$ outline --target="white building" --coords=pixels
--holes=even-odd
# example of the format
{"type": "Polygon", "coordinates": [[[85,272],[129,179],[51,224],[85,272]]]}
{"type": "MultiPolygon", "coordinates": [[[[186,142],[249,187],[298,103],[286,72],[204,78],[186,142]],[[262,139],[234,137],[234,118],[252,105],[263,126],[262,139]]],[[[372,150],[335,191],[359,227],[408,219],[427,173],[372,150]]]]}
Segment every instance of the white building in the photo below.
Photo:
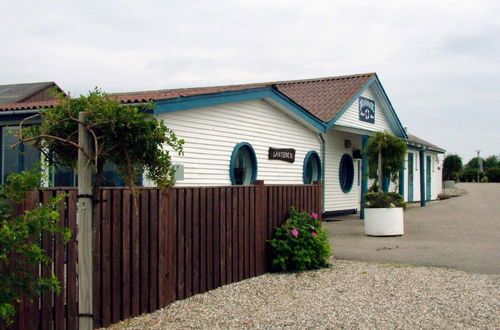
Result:
{"type": "MultiPolygon", "coordinates": [[[[185,139],[184,156],[180,157],[173,153],[173,162],[178,166],[177,186],[208,186],[242,184],[250,184],[255,180],[264,180],[266,184],[307,184],[317,180],[324,181],[324,213],[353,213],[361,210],[361,195],[369,187],[365,173],[366,169],[361,158],[363,145],[374,132],[385,131],[407,141],[409,150],[401,182],[398,187],[392,186],[404,194],[406,200],[413,201],[436,199],[441,190],[441,154],[445,151],[429,143],[407,134],[400,122],[376,74],[369,73],[356,75],[303,80],[240,85],[113,94],[120,102],[132,104],[153,101],[156,105],[153,115],[160,119],[181,138],[185,139]]],[[[10,125],[15,125],[20,113],[33,111],[38,105],[17,103],[0,105],[1,122],[6,123],[11,116],[10,125]]]]}

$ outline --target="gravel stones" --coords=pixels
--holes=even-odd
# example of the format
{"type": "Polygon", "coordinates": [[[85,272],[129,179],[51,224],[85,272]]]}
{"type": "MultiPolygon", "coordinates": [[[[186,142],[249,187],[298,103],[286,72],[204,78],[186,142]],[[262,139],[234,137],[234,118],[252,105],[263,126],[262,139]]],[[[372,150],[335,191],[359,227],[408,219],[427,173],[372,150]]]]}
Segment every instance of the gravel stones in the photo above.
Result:
{"type": "Polygon", "coordinates": [[[277,274],[267,274],[229,285],[176,302],[161,310],[115,324],[111,329],[214,328],[298,328],[385,329],[389,328],[408,329],[430,328],[451,329],[471,328],[500,329],[500,276],[472,274],[456,270],[399,265],[335,260],[329,269],[297,273],[277,274]]]}

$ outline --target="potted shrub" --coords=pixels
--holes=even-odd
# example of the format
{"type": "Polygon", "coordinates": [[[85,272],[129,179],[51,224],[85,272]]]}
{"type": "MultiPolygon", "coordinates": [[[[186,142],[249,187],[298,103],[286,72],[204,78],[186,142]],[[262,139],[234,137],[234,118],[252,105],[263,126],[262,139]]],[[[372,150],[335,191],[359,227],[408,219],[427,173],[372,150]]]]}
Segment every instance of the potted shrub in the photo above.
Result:
{"type": "Polygon", "coordinates": [[[379,183],[384,178],[390,178],[390,181],[395,183],[395,190],[398,187],[399,175],[406,153],[406,143],[400,139],[385,132],[378,132],[370,138],[365,149],[369,166],[369,170],[368,174],[370,178],[374,179],[374,183],[365,195],[365,234],[369,236],[392,236],[404,234],[404,217],[403,210],[406,205],[403,197],[395,191],[391,192],[381,191],[379,183]]]}
{"type": "Polygon", "coordinates": [[[459,172],[461,171],[463,166],[462,164],[462,160],[460,156],[453,154],[451,154],[446,156],[443,162],[443,168],[444,188],[455,188],[455,180],[457,180],[459,172]]]}

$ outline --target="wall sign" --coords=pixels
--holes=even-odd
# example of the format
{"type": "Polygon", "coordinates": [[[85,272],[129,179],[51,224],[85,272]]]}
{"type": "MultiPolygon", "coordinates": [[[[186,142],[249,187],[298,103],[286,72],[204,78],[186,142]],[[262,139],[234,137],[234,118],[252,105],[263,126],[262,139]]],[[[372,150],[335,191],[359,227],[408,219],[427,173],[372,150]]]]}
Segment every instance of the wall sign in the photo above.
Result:
{"type": "Polygon", "coordinates": [[[372,100],[363,97],[359,97],[359,120],[362,121],[370,123],[375,123],[375,102],[372,100]]]}
{"type": "Polygon", "coordinates": [[[270,146],[269,150],[268,159],[273,160],[280,160],[285,161],[290,163],[294,163],[295,159],[295,149],[289,148],[285,149],[271,148],[270,146]]]}

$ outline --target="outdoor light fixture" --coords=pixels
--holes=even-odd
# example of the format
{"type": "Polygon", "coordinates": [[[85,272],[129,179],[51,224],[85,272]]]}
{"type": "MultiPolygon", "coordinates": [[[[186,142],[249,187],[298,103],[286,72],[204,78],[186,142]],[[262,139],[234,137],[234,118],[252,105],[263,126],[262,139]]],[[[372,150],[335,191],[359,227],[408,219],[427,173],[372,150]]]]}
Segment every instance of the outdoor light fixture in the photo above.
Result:
{"type": "Polygon", "coordinates": [[[351,146],[351,141],[347,139],[344,141],[344,144],[345,148],[350,148],[351,146]]]}

